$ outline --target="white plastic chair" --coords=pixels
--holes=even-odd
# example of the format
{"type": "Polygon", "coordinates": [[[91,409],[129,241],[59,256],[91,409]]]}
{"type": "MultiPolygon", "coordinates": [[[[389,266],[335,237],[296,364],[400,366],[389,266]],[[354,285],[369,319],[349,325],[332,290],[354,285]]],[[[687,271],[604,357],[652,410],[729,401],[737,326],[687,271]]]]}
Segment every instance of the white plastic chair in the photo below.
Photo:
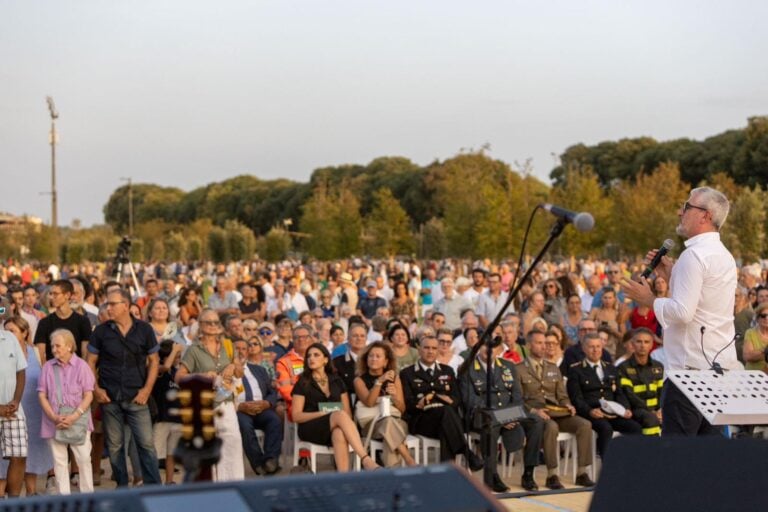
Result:
{"type": "Polygon", "coordinates": [[[569,469],[569,463],[572,467],[572,478],[575,482],[577,467],[577,444],[575,434],[564,432],[559,432],[557,437],[558,447],[558,474],[565,475],[569,469]],[[561,452],[563,456],[559,456],[561,452]]]}
{"type": "Polygon", "coordinates": [[[435,463],[440,463],[441,457],[440,440],[419,435],[417,437],[419,441],[421,448],[421,464],[425,465],[429,465],[429,450],[432,449],[434,450],[436,459],[435,463]]]}
{"type": "MultiPolygon", "coordinates": [[[[294,445],[293,458],[293,467],[298,466],[300,451],[304,450],[309,452],[310,460],[310,468],[314,474],[317,472],[317,459],[318,455],[334,455],[333,448],[300,440],[298,436],[298,428],[294,429],[295,435],[293,445],[294,445]]],[[[353,469],[359,471],[361,466],[361,461],[350,445],[349,450],[353,469]]]]}

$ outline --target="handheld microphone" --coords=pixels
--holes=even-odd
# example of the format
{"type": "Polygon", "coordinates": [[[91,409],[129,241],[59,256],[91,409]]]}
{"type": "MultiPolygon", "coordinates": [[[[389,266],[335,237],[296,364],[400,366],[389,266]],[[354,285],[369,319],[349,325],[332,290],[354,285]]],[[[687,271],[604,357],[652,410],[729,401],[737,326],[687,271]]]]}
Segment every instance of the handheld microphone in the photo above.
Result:
{"type": "Polygon", "coordinates": [[[647,267],[642,273],[641,276],[647,279],[651,274],[661,261],[662,257],[668,253],[675,245],[674,241],[670,239],[666,239],[652,260],[647,267]]]}
{"type": "Polygon", "coordinates": [[[574,212],[549,203],[545,203],[540,205],[541,208],[551,213],[557,217],[569,223],[572,223],[577,230],[583,232],[592,230],[594,226],[594,218],[590,213],[584,212],[574,212]]]}

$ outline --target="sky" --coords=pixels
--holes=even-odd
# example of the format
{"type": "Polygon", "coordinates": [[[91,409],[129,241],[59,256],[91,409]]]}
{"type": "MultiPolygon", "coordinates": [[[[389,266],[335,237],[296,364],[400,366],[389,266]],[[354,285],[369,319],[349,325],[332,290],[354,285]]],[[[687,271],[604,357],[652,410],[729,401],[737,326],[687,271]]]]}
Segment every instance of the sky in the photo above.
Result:
{"type": "Polygon", "coordinates": [[[0,180],[4,184],[0,211],[38,216],[50,222],[50,119],[45,98],[52,95],[58,110],[57,181],[60,226],[79,220],[86,226],[103,222],[102,209],[110,194],[130,177],[134,183],[153,183],[187,190],[242,174],[307,182],[313,170],[330,165],[365,164],[380,156],[404,156],[422,166],[489,143],[491,156],[514,165],[530,160],[534,175],[546,182],[562,151],[574,144],[643,136],[664,140],[686,137],[698,140],[745,125],[749,116],[768,114],[768,29],[768,1],[642,1],[542,0],[538,1],[366,0],[227,0],[218,2],[190,0],[106,0],[68,1],[0,0],[0,180]]]}

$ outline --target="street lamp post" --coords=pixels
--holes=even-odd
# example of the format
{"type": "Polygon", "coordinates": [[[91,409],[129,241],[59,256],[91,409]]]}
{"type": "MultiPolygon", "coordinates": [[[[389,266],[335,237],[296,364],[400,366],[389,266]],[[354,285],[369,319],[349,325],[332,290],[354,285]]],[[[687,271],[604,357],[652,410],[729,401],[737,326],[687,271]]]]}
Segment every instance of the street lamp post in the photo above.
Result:
{"type": "Polygon", "coordinates": [[[46,98],[51,119],[51,128],[49,136],[49,140],[51,147],[51,224],[53,232],[54,261],[58,257],[58,229],[57,206],[56,173],[56,144],[58,141],[58,135],[56,131],[55,121],[59,116],[52,97],[48,96],[46,98]]]}

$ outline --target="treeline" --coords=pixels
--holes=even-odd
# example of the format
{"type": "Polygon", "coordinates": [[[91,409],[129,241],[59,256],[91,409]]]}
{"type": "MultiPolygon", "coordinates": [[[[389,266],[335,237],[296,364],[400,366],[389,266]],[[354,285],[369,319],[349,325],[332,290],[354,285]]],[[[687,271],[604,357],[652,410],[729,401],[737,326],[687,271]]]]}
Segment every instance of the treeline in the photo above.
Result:
{"type": "Polygon", "coordinates": [[[685,138],[662,142],[646,137],[602,142],[593,146],[578,144],[567,148],[560,158],[561,164],[549,174],[555,186],[562,184],[568,168],[588,166],[593,169],[603,187],[608,187],[616,181],[631,180],[642,171],[647,172],[666,162],[676,162],[679,166],[682,181],[692,184],[699,183],[718,173],[726,173],[739,185],[766,187],[768,183],[768,116],[750,117],[746,129],[732,130],[698,141],[685,138]]]}
{"type": "MultiPolygon", "coordinates": [[[[732,201],[732,210],[722,234],[727,246],[743,261],[754,261],[765,255],[766,214],[768,171],[768,117],[755,118],[742,130],[732,130],[700,142],[688,140],[659,142],[646,138],[572,146],[561,155],[562,165],[551,171],[552,187],[538,180],[527,169],[516,169],[481,150],[420,166],[403,157],[381,157],[365,165],[345,165],[316,169],[307,184],[285,180],[263,180],[251,175],[243,175],[185,192],[181,189],[147,184],[133,185],[134,227],[133,258],[149,260],[247,259],[255,253],[273,262],[291,254],[327,260],[362,255],[376,256],[409,255],[426,258],[459,257],[513,258],[517,256],[531,212],[537,203],[552,202],[577,211],[590,211],[596,219],[595,229],[587,234],[568,229],[550,252],[554,256],[635,257],[674,235],[678,210],[692,187],[708,183],[724,191],[732,201]]],[[[128,233],[128,188],[126,184],[113,192],[104,208],[106,226],[81,230],[64,230],[60,235],[61,258],[65,261],[102,260],[105,253],[111,254],[120,234],[128,233]]],[[[533,220],[528,249],[533,252],[546,237],[553,220],[543,213],[533,220]]],[[[29,235],[23,245],[32,251],[27,256],[45,259],[45,229],[29,235]]],[[[8,255],[19,248],[0,236],[0,253],[8,255]]]]}

